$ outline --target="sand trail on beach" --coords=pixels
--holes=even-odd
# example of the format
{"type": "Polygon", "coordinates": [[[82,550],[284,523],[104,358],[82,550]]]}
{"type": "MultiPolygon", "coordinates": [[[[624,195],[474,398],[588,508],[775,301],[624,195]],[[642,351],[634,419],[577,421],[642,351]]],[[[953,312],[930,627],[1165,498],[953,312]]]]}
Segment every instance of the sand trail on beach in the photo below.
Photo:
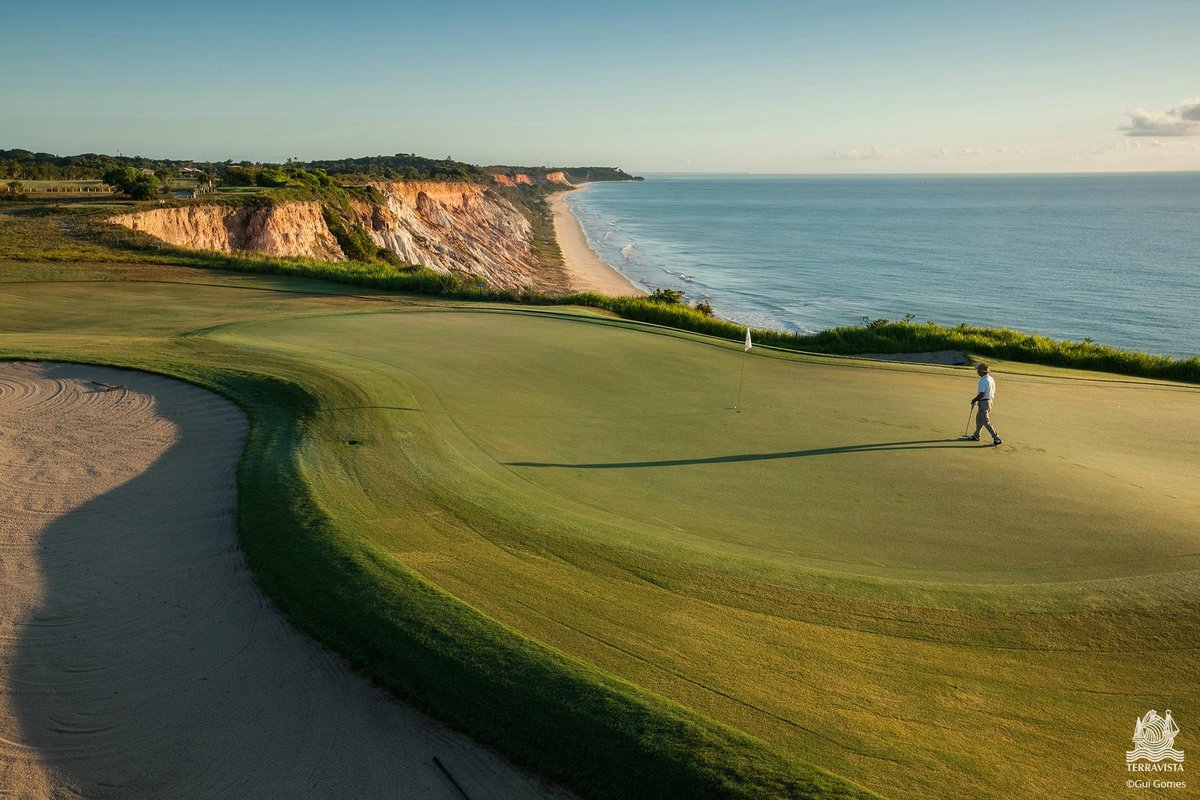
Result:
{"type": "Polygon", "coordinates": [[[646,292],[639,288],[610,265],[601,260],[588,244],[583,228],[566,201],[566,196],[582,190],[581,188],[549,195],[548,204],[552,214],[555,232],[572,291],[592,291],[614,296],[645,296],[646,292]]]}
{"type": "Polygon", "coordinates": [[[0,798],[227,798],[388,797],[463,798],[433,758],[437,757],[471,798],[568,797],[565,793],[519,770],[467,738],[387,697],[287,623],[254,584],[237,543],[235,523],[235,470],[247,428],[239,409],[205,390],[157,376],[105,368],[58,364],[0,363],[0,798]]]}

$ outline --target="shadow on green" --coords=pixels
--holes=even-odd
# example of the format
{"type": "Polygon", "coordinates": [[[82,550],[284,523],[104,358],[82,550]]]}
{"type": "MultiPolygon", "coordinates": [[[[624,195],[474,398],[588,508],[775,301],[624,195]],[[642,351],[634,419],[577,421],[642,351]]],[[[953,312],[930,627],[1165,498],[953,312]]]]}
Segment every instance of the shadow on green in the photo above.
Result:
{"type": "Polygon", "coordinates": [[[759,461],[862,452],[881,452],[905,450],[944,449],[959,449],[974,445],[972,441],[960,438],[935,439],[874,443],[767,453],[749,453],[705,458],[626,462],[584,463],[522,462],[506,462],[506,466],[571,468],[582,469],[610,469],[681,466],[759,461]]]}

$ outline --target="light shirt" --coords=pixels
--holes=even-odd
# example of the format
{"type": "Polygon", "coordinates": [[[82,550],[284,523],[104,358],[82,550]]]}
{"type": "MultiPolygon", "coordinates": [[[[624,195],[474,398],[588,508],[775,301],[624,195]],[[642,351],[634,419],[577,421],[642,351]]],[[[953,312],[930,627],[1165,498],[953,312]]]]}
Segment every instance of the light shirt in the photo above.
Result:
{"type": "Polygon", "coordinates": [[[993,400],[995,396],[995,380],[989,375],[980,376],[978,387],[978,393],[982,395],[981,399],[989,401],[993,400]]]}

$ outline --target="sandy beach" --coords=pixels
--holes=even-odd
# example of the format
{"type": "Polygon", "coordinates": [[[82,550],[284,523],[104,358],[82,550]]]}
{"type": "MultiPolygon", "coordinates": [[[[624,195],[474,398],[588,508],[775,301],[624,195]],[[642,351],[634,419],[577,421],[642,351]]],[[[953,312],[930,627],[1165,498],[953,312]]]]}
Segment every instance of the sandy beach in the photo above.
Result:
{"type": "Polygon", "coordinates": [[[554,220],[555,232],[562,254],[571,289],[575,291],[592,291],[614,296],[642,296],[646,294],[611,266],[600,259],[588,244],[582,228],[566,201],[567,196],[584,189],[576,189],[550,195],[548,201],[554,220]]]}
{"type": "Polygon", "coordinates": [[[286,622],[255,584],[237,542],[235,475],[248,424],[239,409],[213,393],[166,378],[130,371],[62,364],[0,363],[0,797],[40,800],[55,798],[283,798],[414,797],[442,799],[570,797],[462,735],[390,698],[286,622]]]}

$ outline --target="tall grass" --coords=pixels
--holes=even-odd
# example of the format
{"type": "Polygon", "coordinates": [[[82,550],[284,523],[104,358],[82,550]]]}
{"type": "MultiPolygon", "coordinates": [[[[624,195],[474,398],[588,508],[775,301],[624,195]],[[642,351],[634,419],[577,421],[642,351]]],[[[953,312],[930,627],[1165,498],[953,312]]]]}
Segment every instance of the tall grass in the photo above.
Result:
{"type": "MultiPolygon", "coordinates": [[[[1200,357],[1181,359],[1116,348],[1092,342],[1063,341],[1010,329],[962,324],[952,327],[926,322],[876,320],[862,326],[841,326],[808,335],[767,329],[754,329],[751,335],[757,344],[787,349],[821,353],[850,355],[868,353],[917,353],[944,350],[961,350],[968,353],[1030,363],[1107,372],[1134,376],[1200,383],[1200,357]]],[[[622,317],[739,341],[744,338],[746,327],[733,322],[706,316],[687,306],[656,303],[643,298],[613,297],[589,293],[569,296],[558,301],[610,310],[622,317]]]]}
{"type": "Polygon", "coordinates": [[[516,186],[514,187],[491,187],[491,191],[507,200],[520,210],[530,222],[531,230],[529,241],[535,256],[542,265],[550,267],[562,267],[563,261],[561,250],[555,233],[553,218],[547,200],[547,193],[538,187],[516,186]]]}

